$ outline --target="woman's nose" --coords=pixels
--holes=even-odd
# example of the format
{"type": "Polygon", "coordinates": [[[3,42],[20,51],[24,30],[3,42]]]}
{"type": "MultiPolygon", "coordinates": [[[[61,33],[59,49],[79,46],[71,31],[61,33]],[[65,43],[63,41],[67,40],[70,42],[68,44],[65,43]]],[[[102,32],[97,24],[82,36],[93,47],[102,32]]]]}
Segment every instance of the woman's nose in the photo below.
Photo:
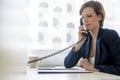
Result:
{"type": "Polygon", "coordinates": [[[84,18],[83,20],[83,24],[87,23],[88,19],[87,21],[87,18],[84,18]]]}

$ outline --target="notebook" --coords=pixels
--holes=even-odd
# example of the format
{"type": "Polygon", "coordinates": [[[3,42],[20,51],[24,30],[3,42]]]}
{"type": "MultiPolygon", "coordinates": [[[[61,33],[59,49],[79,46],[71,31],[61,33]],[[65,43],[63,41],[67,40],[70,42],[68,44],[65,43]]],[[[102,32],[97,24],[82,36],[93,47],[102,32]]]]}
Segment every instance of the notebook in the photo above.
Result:
{"type": "Polygon", "coordinates": [[[43,67],[39,66],[38,69],[38,73],[91,73],[92,71],[85,70],[85,69],[80,67],[66,68],[64,66],[60,66],[48,67],[43,66],[45,67],[43,67]]]}

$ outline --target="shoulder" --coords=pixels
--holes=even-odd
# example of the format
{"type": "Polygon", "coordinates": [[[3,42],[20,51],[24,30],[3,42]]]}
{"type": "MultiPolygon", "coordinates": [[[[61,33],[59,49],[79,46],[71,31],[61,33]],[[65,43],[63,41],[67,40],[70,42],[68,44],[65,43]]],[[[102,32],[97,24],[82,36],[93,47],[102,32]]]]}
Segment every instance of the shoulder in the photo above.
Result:
{"type": "Polygon", "coordinates": [[[113,37],[119,37],[118,33],[116,33],[118,32],[112,29],[110,29],[104,28],[106,29],[102,29],[102,32],[105,38],[106,37],[107,38],[108,37],[112,38],[113,37]]]}
{"type": "Polygon", "coordinates": [[[110,29],[105,28],[104,30],[103,27],[100,31],[100,37],[104,43],[107,43],[116,42],[116,40],[120,40],[120,38],[117,32],[117,31],[110,29]]]}

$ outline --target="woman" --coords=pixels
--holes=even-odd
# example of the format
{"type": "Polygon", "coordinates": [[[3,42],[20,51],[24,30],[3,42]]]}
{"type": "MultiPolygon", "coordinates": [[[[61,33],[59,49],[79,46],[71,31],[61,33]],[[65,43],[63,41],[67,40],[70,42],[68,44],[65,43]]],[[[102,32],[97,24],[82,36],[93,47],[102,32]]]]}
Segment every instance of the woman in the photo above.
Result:
{"type": "Polygon", "coordinates": [[[78,31],[79,40],[82,39],[82,41],[81,42],[76,44],[69,53],[66,57],[64,61],[64,64],[66,68],[70,68],[75,66],[79,61],[80,59],[80,66],[86,69],[86,70],[93,71],[93,72],[98,71],[113,74],[120,75],[120,38],[116,31],[108,29],[104,29],[102,28],[105,16],[105,12],[102,5],[97,1],[89,1],[85,3],[84,3],[81,8],[80,10],[80,14],[82,17],[82,21],[84,25],[85,25],[87,29],[86,29],[82,26],[79,27],[79,33],[78,31]],[[83,32],[85,34],[89,34],[86,38],[84,34],[83,36],[83,32]],[[84,57],[83,58],[83,59],[80,58],[84,57]],[[88,31],[89,29],[89,33],[88,31]]]}

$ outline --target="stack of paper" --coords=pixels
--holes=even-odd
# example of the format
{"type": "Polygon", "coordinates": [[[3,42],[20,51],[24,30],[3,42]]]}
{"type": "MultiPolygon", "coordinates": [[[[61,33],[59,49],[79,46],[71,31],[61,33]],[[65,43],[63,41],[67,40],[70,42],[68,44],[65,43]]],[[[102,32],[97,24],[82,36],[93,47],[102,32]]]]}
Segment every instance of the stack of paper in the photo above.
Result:
{"type": "Polygon", "coordinates": [[[38,67],[38,73],[83,73],[90,72],[92,71],[88,71],[83,68],[79,67],[67,68],[66,68],[63,66],[57,66],[53,67],[38,67]]]}

